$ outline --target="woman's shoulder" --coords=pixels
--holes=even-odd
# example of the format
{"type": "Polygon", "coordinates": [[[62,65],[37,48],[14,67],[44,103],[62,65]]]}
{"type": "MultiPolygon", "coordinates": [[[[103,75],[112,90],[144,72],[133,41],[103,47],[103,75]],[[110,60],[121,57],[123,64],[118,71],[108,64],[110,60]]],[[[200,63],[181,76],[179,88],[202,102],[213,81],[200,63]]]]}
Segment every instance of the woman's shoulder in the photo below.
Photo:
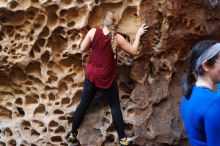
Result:
{"type": "Polygon", "coordinates": [[[95,35],[97,28],[92,28],[88,31],[89,37],[90,35],[91,41],[92,41],[95,35]]]}
{"type": "Polygon", "coordinates": [[[97,28],[92,28],[89,30],[89,34],[90,32],[91,34],[96,32],[97,28]]]}
{"type": "Polygon", "coordinates": [[[123,39],[124,40],[128,40],[126,41],[130,42],[130,40],[129,36],[125,34],[120,32],[116,32],[116,39],[119,41],[123,39]]]}
{"type": "Polygon", "coordinates": [[[218,96],[218,94],[214,91],[208,88],[200,86],[194,86],[193,89],[193,93],[192,91],[193,95],[195,95],[201,97],[204,99],[208,98],[207,99],[207,100],[212,101],[218,98],[220,98],[220,96],[218,96]]]}
{"type": "Polygon", "coordinates": [[[200,104],[201,102],[206,103],[206,113],[209,111],[211,110],[209,109],[216,108],[216,106],[219,106],[220,108],[220,96],[215,92],[209,89],[203,89],[201,90],[205,91],[200,94],[201,98],[200,96],[200,104]]]}
{"type": "Polygon", "coordinates": [[[216,97],[213,101],[212,99],[212,102],[208,105],[205,115],[206,118],[208,113],[209,115],[211,113],[213,116],[214,114],[217,115],[219,118],[220,110],[220,97],[216,95],[216,97]]]}

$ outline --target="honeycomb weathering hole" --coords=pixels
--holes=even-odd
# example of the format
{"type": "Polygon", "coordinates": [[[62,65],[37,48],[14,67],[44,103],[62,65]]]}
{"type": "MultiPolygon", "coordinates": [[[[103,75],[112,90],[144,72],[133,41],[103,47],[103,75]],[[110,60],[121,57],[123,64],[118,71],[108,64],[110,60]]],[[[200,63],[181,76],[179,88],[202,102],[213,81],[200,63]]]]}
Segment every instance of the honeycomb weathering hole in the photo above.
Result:
{"type": "Polygon", "coordinates": [[[55,109],[53,113],[56,114],[64,114],[64,112],[62,110],[58,109],[56,109],[56,111],[55,109]]]}
{"type": "Polygon", "coordinates": [[[132,136],[134,136],[134,128],[133,124],[127,123],[125,123],[125,130],[127,135],[131,137],[132,136]]]}
{"type": "Polygon", "coordinates": [[[57,121],[56,123],[53,119],[49,124],[50,129],[51,128],[58,127],[59,125],[57,121]]]}
{"type": "Polygon", "coordinates": [[[10,128],[6,128],[3,130],[3,134],[6,136],[12,136],[13,134],[10,128]]]}
{"type": "Polygon", "coordinates": [[[24,128],[30,128],[31,126],[30,122],[28,121],[24,121],[26,120],[22,121],[21,126],[24,128]]]}
{"type": "Polygon", "coordinates": [[[34,111],[34,115],[36,116],[37,115],[45,115],[46,113],[46,109],[44,104],[40,104],[34,111]]]}
{"type": "Polygon", "coordinates": [[[50,54],[48,50],[44,52],[41,57],[41,61],[44,63],[48,63],[48,62],[50,58],[50,54]]]}
{"type": "Polygon", "coordinates": [[[55,96],[52,92],[50,93],[49,93],[48,97],[49,95],[49,100],[53,101],[57,98],[55,96]]]}
{"type": "Polygon", "coordinates": [[[11,139],[11,141],[10,139],[8,144],[14,146],[16,146],[16,140],[15,139],[11,139]]]}
{"type": "Polygon", "coordinates": [[[52,142],[62,142],[62,138],[59,136],[52,136],[51,139],[52,142]]]}
{"type": "Polygon", "coordinates": [[[131,108],[127,110],[127,115],[128,117],[132,117],[136,114],[135,113],[134,109],[131,109],[131,108]]]}
{"type": "Polygon", "coordinates": [[[65,82],[61,82],[63,83],[60,83],[58,89],[59,93],[65,93],[68,89],[68,87],[66,83],[65,82]]]}
{"type": "Polygon", "coordinates": [[[44,38],[48,36],[50,31],[48,27],[46,26],[44,26],[43,29],[39,35],[39,38],[44,38]]]}
{"type": "Polygon", "coordinates": [[[33,61],[29,63],[25,69],[27,73],[36,73],[40,75],[41,75],[41,63],[36,61],[33,61]]]}
{"type": "Polygon", "coordinates": [[[34,129],[32,129],[31,132],[31,136],[36,136],[36,137],[40,136],[40,133],[38,132],[34,129]]]}
{"type": "Polygon", "coordinates": [[[13,9],[17,7],[18,6],[18,2],[14,1],[11,1],[10,4],[10,8],[13,9]]]}
{"type": "Polygon", "coordinates": [[[25,113],[22,107],[16,107],[17,112],[18,110],[17,116],[20,117],[24,117],[25,115],[25,113]]]}
{"type": "Polygon", "coordinates": [[[61,103],[61,105],[68,105],[70,103],[70,99],[68,98],[62,98],[61,103]]]}
{"type": "Polygon", "coordinates": [[[28,105],[34,104],[38,104],[38,98],[35,97],[30,95],[26,95],[25,98],[25,104],[28,105]]]}
{"type": "Polygon", "coordinates": [[[65,133],[66,131],[64,127],[63,126],[59,126],[55,131],[55,133],[65,133]]]}
{"type": "Polygon", "coordinates": [[[23,99],[22,98],[18,98],[15,100],[15,104],[18,105],[22,105],[23,103],[23,99]]]}
{"type": "Polygon", "coordinates": [[[5,120],[13,119],[12,118],[12,111],[2,106],[0,106],[0,119],[5,120]]]}

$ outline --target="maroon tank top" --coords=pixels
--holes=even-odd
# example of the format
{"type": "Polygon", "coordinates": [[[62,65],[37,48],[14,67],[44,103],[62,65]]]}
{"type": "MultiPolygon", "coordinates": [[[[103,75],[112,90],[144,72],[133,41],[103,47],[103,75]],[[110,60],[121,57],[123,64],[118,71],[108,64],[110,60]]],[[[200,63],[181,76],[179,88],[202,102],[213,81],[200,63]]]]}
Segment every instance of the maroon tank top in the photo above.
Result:
{"type": "Polygon", "coordinates": [[[87,64],[85,72],[86,72],[86,77],[98,87],[104,89],[106,89],[112,85],[112,83],[115,79],[116,75],[117,59],[114,59],[114,54],[112,49],[111,40],[111,36],[109,35],[104,35],[103,30],[101,29],[96,29],[96,30],[91,46],[92,49],[88,64],[87,64]]]}

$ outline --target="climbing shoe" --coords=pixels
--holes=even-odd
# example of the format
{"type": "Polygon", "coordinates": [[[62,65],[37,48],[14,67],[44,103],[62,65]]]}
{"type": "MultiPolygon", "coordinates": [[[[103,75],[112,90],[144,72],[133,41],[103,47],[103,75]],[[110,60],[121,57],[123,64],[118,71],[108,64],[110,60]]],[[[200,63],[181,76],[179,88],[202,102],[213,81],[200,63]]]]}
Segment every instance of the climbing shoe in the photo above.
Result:
{"type": "Polygon", "coordinates": [[[66,138],[68,142],[72,143],[74,146],[79,146],[80,144],[78,138],[77,140],[77,135],[78,133],[77,132],[75,133],[70,132],[67,136],[66,138]]]}
{"type": "Polygon", "coordinates": [[[123,138],[119,140],[120,146],[128,146],[129,145],[129,141],[128,143],[127,138],[123,138]]]}

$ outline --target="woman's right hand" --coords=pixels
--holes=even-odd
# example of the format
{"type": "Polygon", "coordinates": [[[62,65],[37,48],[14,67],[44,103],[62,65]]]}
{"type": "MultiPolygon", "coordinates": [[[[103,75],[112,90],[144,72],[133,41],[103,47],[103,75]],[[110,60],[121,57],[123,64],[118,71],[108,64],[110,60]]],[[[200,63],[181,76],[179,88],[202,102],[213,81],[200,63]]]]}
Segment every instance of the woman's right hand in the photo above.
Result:
{"type": "Polygon", "coordinates": [[[137,33],[137,35],[141,36],[142,35],[146,32],[147,32],[148,25],[147,27],[145,23],[143,24],[142,24],[137,33]]]}

